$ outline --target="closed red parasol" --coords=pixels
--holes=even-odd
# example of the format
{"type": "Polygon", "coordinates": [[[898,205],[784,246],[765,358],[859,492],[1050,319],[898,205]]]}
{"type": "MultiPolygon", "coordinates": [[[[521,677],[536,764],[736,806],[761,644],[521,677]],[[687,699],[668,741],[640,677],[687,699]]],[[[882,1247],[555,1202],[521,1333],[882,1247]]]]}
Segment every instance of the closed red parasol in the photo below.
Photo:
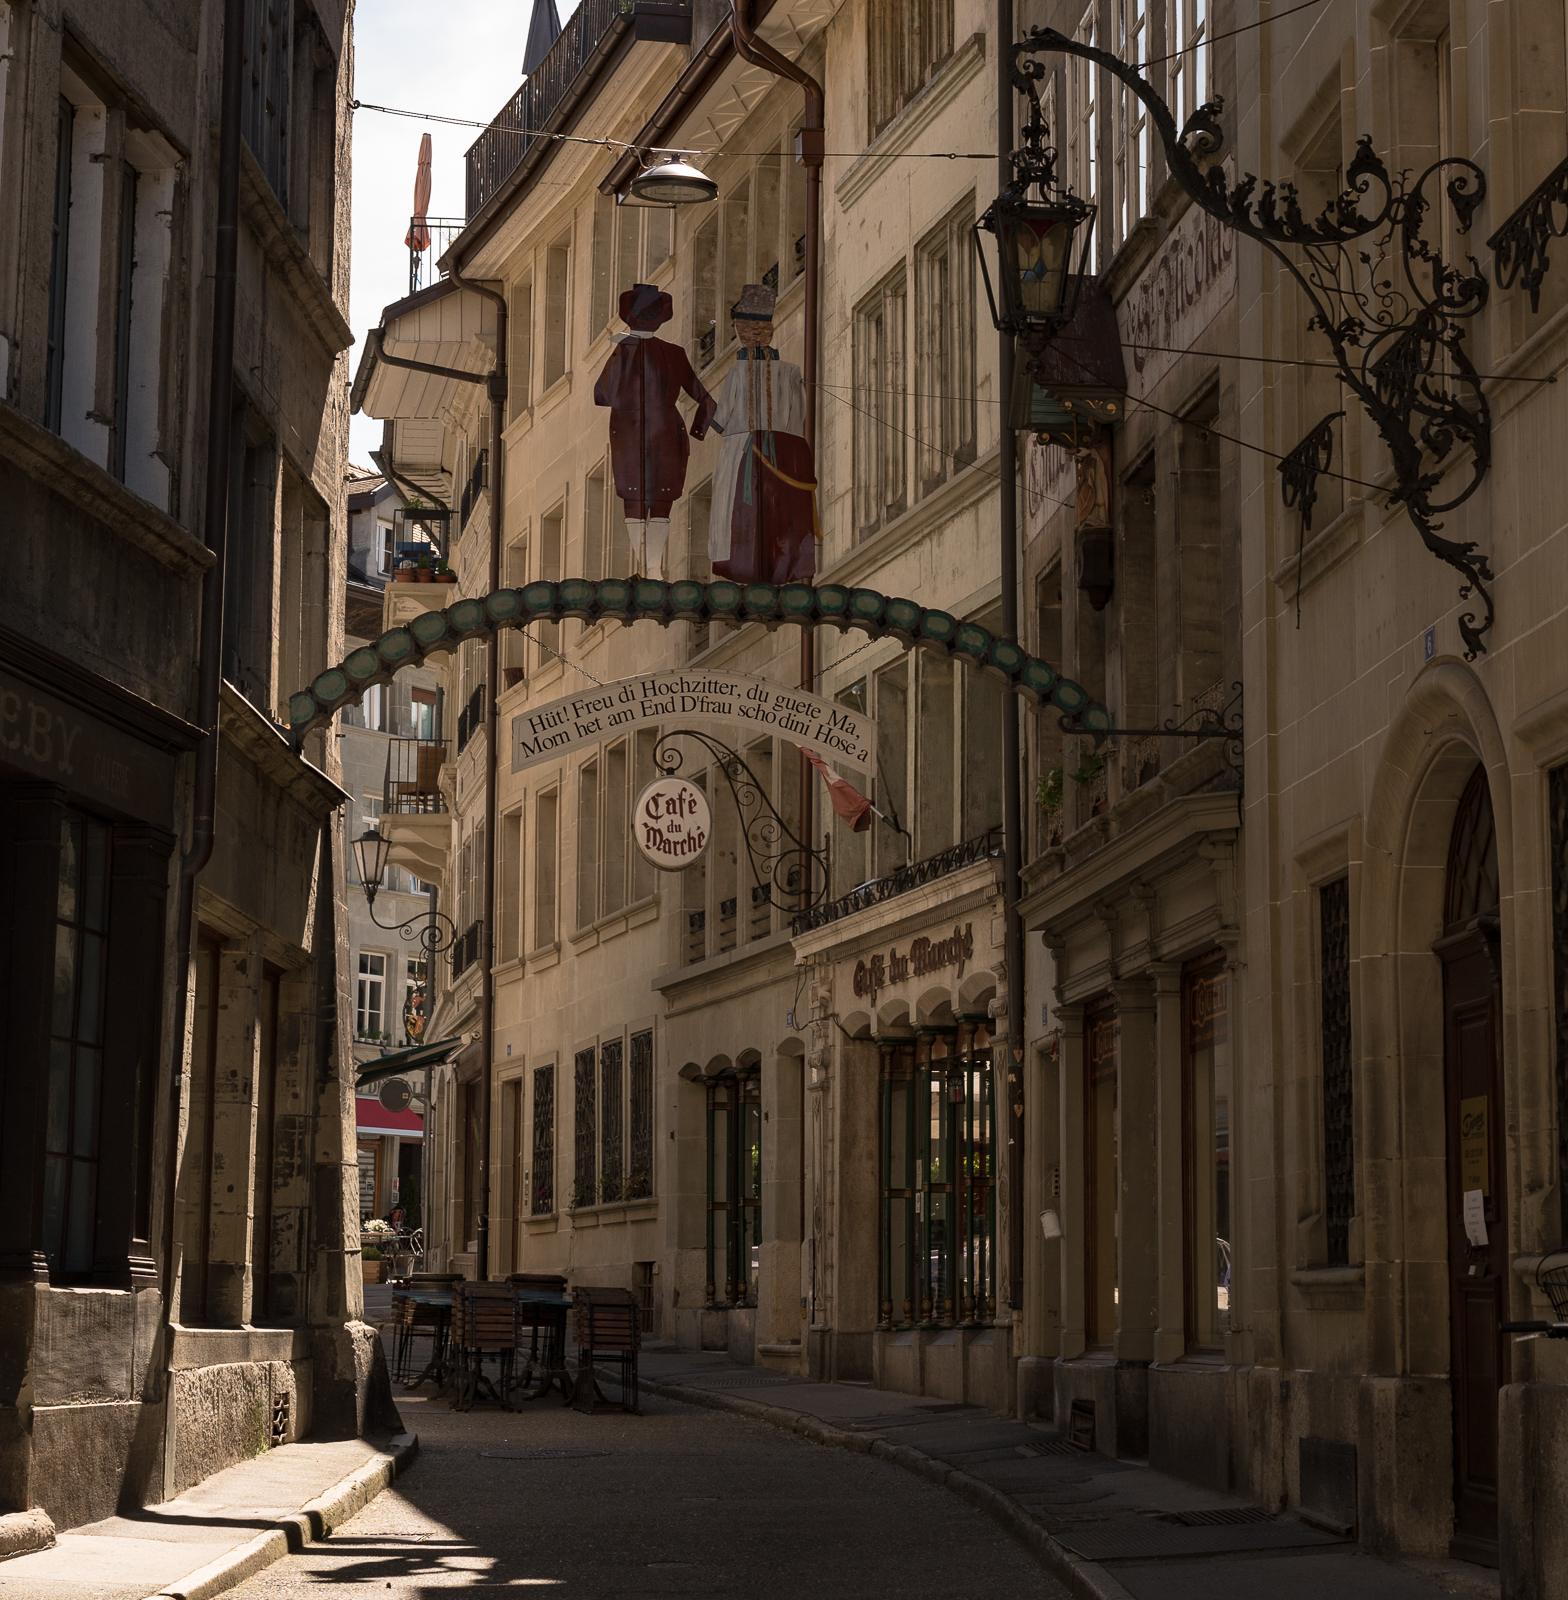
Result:
{"type": "Polygon", "coordinates": [[[421,137],[414,190],[414,206],[410,229],[405,238],[405,247],[421,252],[429,248],[431,240],[426,220],[432,185],[432,147],[431,134],[427,131],[421,137]]]}

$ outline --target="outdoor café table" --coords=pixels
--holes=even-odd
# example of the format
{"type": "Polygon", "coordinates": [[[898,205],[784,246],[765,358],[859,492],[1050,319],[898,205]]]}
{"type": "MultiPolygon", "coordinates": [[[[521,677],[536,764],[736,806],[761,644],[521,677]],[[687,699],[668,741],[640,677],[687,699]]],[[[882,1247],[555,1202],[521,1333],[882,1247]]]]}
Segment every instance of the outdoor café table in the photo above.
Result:
{"type": "Polygon", "coordinates": [[[453,1301],[451,1293],[425,1290],[396,1290],[393,1295],[394,1312],[402,1302],[404,1310],[398,1321],[397,1340],[394,1353],[395,1376],[412,1390],[428,1379],[440,1386],[446,1385],[448,1368],[447,1351],[453,1301]],[[424,1369],[412,1380],[407,1377],[412,1339],[427,1332],[432,1340],[431,1354],[424,1369]]]}
{"type": "Polygon", "coordinates": [[[516,1286],[514,1308],[514,1373],[510,1399],[534,1400],[543,1398],[559,1383],[565,1404],[573,1398],[574,1386],[565,1358],[567,1316],[573,1302],[566,1295],[516,1286]],[[535,1381],[540,1385],[534,1393],[526,1392],[535,1381]],[[526,1354],[524,1350],[524,1334],[529,1336],[526,1354]],[[521,1363],[521,1373],[516,1373],[516,1363],[521,1363]]]}

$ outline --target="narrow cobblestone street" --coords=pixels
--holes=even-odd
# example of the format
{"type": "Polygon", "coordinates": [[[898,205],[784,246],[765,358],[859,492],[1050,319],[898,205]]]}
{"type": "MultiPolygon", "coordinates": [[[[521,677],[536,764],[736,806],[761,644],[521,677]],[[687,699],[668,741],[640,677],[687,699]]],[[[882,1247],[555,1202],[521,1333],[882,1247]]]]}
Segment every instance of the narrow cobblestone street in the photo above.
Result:
{"type": "Polygon", "coordinates": [[[807,1443],[770,1426],[646,1396],[643,1416],[582,1415],[551,1401],[516,1414],[480,1407],[464,1415],[421,1396],[398,1396],[406,1425],[420,1436],[420,1456],[406,1476],[333,1534],[329,1543],[289,1557],[232,1592],[257,1600],[314,1595],[325,1585],[356,1584],[407,1597],[458,1589],[549,1588],[574,1597],[711,1595],[853,1597],[885,1595],[914,1600],[975,1596],[1062,1597],[1067,1593],[993,1522],[952,1495],[889,1463],[807,1443]]]}

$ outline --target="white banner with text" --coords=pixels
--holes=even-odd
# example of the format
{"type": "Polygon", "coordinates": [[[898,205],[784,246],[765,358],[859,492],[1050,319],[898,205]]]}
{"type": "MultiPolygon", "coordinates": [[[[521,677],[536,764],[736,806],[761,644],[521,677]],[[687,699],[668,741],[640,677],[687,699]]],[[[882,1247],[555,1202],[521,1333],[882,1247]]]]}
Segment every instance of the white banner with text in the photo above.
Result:
{"type": "Polygon", "coordinates": [[[700,724],[708,731],[729,730],[729,745],[738,752],[761,736],[774,735],[813,750],[830,763],[851,767],[869,777],[875,772],[876,726],[873,719],[851,707],[756,676],[700,670],[654,672],[596,686],[514,714],[511,720],[512,772],[519,772],[614,738],[634,728],[656,726],[668,734],[684,724],[700,724]]]}

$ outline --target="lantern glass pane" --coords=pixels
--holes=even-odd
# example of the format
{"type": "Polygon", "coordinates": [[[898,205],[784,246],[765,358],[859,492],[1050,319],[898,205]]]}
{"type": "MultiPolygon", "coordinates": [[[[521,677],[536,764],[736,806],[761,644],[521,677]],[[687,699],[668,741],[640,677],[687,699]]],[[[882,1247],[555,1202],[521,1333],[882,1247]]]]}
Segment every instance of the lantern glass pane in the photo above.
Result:
{"type": "Polygon", "coordinates": [[[1053,319],[1061,310],[1066,284],[1066,274],[1077,217],[1061,209],[1033,207],[999,217],[999,234],[1010,271],[1003,269],[1003,287],[1010,304],[1007,310],[1029,321],[1053,319]]]}

